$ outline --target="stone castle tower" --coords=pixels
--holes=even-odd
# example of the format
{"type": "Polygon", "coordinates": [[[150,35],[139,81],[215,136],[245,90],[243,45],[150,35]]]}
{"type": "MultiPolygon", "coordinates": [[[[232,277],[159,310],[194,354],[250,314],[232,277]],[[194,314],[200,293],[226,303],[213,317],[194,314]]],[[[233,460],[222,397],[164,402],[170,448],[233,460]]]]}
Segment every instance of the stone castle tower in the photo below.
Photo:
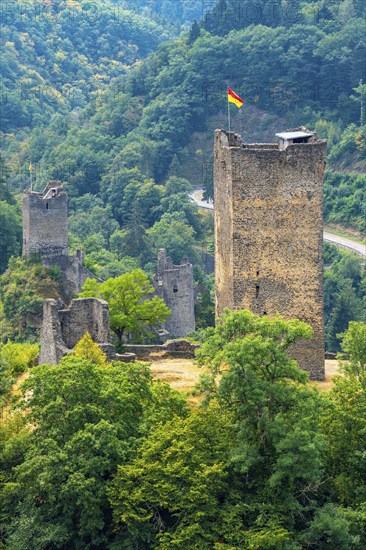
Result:
{"type": "Polygon", "coordinates": [[[171,314],[164,323],[164,327],[171,337],[180,338],[185,336],[195,330],[194,298],[193,279],[193,272],[192,265],[187,258],[183,258],[180,265],[174,265],[170,257],[167,257],[165,249],[160,249],[158,255],[158,268],[154,283],[156,295],[163,299],[170,310],[171,314]]]}
{"type": "Polygon", "coordinates": [[[23,254],[27,259],[33,254],[39,256],[44,264],[52,265],[62,256],[68,256],[68,234],[67,211],[67,196],[59,182],[55,181],[49,183],[42,193],[26,190],[23,195],[23,254]]]}
{"type": "Polygon", "coordinates": [[[33,255],[40,258],[43,265],[47,267],[59,266],[61,271],[61,285],[65,299],[76,296],[80,291],[87,277],[95,277],[83,267],[83,253],[79,249],[74,257],[68,255],[68,246],[67,195],[63,190],[60,181],[50,181],[42,193],[28,190],[23,193],[23,256],[28,259],[33,255]]]}
{"type": "Polygon", "coordinates": [[[273,315],[279,312],[287,319],[298,318],[310,324],[315,331],[312,340],[304,340],[295,346],[291,354],[313,379],[324,379],[323,259],[323,177],[326,161],[326,141],[316,139],[314,134],[302,128],[277,135],[280,139],[280,144],[245,144],[239,135],[216,129],[214,146],[215,214],[216,311],[219,316],[224,308],[246,308],[259,315],[273,315]]]}

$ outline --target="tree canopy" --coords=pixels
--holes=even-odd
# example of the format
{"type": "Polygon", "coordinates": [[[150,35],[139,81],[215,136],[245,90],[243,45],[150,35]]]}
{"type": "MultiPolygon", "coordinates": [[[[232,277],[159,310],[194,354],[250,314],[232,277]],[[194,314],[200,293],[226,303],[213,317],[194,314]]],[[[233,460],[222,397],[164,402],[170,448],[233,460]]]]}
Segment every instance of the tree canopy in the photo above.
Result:
{"type": "Polygon", "coordinates": [[[80,355],[65,357],[58,366],[33,367],[16,400],[14,412],[0,424],[1,504],[0,517],[4,547],[14,550],[30,548],[97,549],[133,548],[165,550],[192,548],[229,550],[281,548],[291,550],[307,548],[332,548],[362,550],[366,543],[364,436],[366,419],[364,379],[361,368],[365,361],[364,338],[365,324],[353,323],[343,338],[344,359],[343,375],[336,377],[331,392],[319,393],[288,355],[288,351],[298,338],[311,336],[311,328],[296,320],[262,319],[247,311],[226,312],[217,328],[206,329],[198,359],[203,371],[198,391],[199,403],[193,408],[187,406],[186,397],[151,378],[147,364],[99,363],[85,358],[91,349],[79,345],[80,355]]]}
{"type": "Polygon", "coordinates": [[[118,341],[118,345],[121,350],[123,344],[123,336],[132,334],[139,335],[148,327],[153,327],[157,324],[164,321],[170,313],[163,300],[155,296],[148,297],[154,290],[150,283],[146,274],[142,270],[138,269],[114,279],[112,278],[104,282],[100,283],[93,279],[87,279],[82,292],[78,297],[96,297],[101,298],[107,301],[109,305],[111,330],[116,334],[118,341]]]}

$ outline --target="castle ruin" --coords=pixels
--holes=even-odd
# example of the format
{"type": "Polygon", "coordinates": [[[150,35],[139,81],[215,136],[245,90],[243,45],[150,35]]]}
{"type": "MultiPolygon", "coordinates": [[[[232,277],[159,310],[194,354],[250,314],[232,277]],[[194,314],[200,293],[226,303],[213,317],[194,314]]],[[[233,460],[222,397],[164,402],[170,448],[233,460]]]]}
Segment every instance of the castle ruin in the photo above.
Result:
{"type": "Polygon", "coordinates": [[[326,142],[316,138],[315,134],[302,128],[276,135],[280,138],[280,144],[245,144],[239,135],[216,129],[214,149],[215,238],[216,313],[219,317],[224,308],[234,309],[245,308],[261,316],[265,315],[272,316],[278,312],[286,319],[297,318],[308,323],[313,327],[314,335],[312,339],[299,342],[292,348],[291,355],[315,379],[324,380],[323,250],[323,178],[326,161],[326,142]]]}
{"type": "Polygon", "coordinates": [[[93,276],[83,266],[83,252],[78,250],[74,256],[69,256],[68,251],[67,195],[63,190],[61,183],[57,181],[50,181],[42,193],[28,190],[23,193],[23,255],[27,258],[34,256],[39,258],[42,264],[46,267],[60,266],[61,276],[61,288],[66,299],[76,296],[80,291],[87,278],[93,276]]]}
{"type": "Polygon", "coordinates": [[[171,313],[163,325],[165,330],[169,333],[170,337],[177,338],[183,337],[195,330],[194,298],[193,279],[193,270],[192,265],[187,258],[183,258],[180,265],[174,265],[172,259],[166,256],[166,249],[160,249],[158,255],[158,268],[154,283],[156,295],[164,300],[171,313]]]}
{"type": "Polygon", "coordinates": [[[109,361],[115,359],[115,349],[111,342],[109,319],[109,308],[108,303],[102,300],[94,298],[84,298],[72,300],[69,308],[60,309],[56,301],[52,299],[46,299],[44,304],[43,315],[43,320],[41,332],[41,347],[39,364],[57,365],[63,356],[69,353],[80,339],[88,332],[92,338],[106,354],[109,361]]]}

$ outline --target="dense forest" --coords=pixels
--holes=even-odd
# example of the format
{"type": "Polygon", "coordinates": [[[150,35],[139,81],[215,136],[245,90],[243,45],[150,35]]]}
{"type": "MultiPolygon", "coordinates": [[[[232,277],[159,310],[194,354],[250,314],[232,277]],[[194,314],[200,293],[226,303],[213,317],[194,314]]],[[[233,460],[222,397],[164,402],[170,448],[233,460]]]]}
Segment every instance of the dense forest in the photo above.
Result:
{"type": "MultiPolygon", "coordinates": [[[[0,398],[4,413],[0,428],[0,548],[11,550],[101,549],[227,550],[364,549],[366,545],[365,463],[366,273],[363,259],[326,243],[324,261],[326,350],[342,352],[341,375],[334,378],[331,391],[319,392],[287,354],[287,348],[300,338],[311,338],[311,328],[298,320],[259,318],[246,311],[225,314],[222,324],[214,329],[213,276],[205,273],[200,254],[214,250],[212,213],[200,211],[188,196],[193,187],[203,187],[206,197],[213,197],[212,153],[213,129],[226,126],[228,84],[244,99],[243,109],[232,111],[232,128],[248,142],[273,141],[276,132],[303,124],[328,140],[328,166],[325,174],[324,221],[366,238],[366,5],[363,0],[93,0],[17,0],[5,3],[2,11],[0,205],[0,398]],[[111,364],[87,335],[57,367],[37,366],[39,321],[45,297],[60,297],[59,271],[21,258],[21,192],[30,186],[40,192],[49,180],[60,180],[69,196],[69,246],[85,250],[85,266],[101,280],[84,288],[84,295],[106,296],[111,286],[139,280],[143,306],[156,266],[157,249],[164,247],[176,264],[186,255],[193,263],[195,283],[204,289],[196,306],[197,331],[191,338],[202,343],[197,359],[202,371],[193,407],[185,395],[152,378],[147,364],[111,364]],[[14,392],[13,384],[25,378],[23,385],[14,392]]],[[[129,331],[138,342],[151,338],[136,321],[136,302],[131,301],[122,327],[119,311],[112,311],[113,331],[122,346],[122,335],[129,331]]],[[[166,306],[156,301],[154,323],[167,317],[166,306]]]]}

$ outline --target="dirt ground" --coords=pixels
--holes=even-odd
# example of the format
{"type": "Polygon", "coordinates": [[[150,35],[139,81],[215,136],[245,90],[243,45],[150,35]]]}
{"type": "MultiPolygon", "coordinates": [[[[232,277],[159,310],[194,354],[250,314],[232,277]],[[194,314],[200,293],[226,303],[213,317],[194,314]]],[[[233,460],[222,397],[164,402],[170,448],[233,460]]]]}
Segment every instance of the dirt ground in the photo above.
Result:
{"type": "MultiPolygon", "coordinates": [[[[158,357],[151,357],[151,371],[153,376],[161,380],[170,384],[173,388],[188,394],[193,390],[195,385],[198,381],[201,369],[197,367],[192,359],[182,359],[178,358],[170,359],[158,357]]],[[[313,382],[321,391],[328,391],[332,386],[332,378],[338,371],[338,361],[334,360],[325,360],[326,381],[322,382],[313,382]]],[[[190,395],[189,400],[193,404],[198,402],[198,398],[190,395]]]]}
{"type": "Polygon", "coordinates": [[[151,360],[151,372],[154,378],[157,378],[169,384],[174,389],[181,391],[189,396],[188,401],[192,404],[197,404],[199,399],[197,397],[190,395],[199,378],[201,371],[201,369],[197,367],[192,359],[174,358],[165,359],[167,358],[152,357],[151,360]]]}

